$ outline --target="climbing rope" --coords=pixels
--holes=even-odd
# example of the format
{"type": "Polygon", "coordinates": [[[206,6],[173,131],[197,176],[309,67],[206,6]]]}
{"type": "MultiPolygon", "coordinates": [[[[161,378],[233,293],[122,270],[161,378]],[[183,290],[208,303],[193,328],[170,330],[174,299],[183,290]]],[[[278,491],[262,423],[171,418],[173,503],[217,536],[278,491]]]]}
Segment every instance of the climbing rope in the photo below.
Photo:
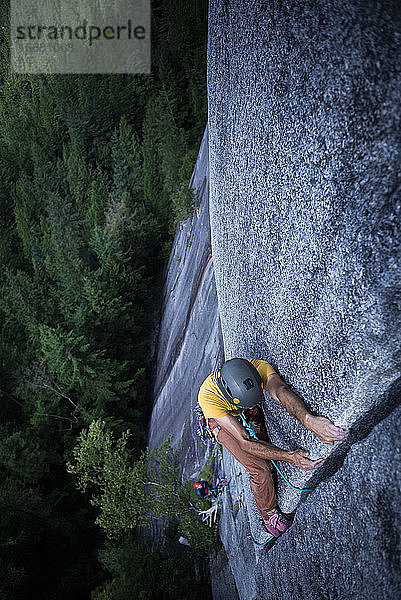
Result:
{"type": "MultiPolygon", "coordinates": [[[[270,459],[276,469],[289,486],[295,490],[299,491],[308,492],[314,491],[312,489],[298,488],[292,485],[287,479],[273,460],[270,459]]],[[[258,440],[256,433],[253,426],[245,420],[245,419],[241,413],[240,417],[244,426],[247,430],[251,436],[258,440]]],[[[247,536],[256,546],[263,547],[274,540],[278,539],[271,535],[264,543],[257,542],[253,537],[251,531],[247,536]]]]}
{"type": "MultiPolygon", "coordinates": [[[[284,475],[280,469],[275,462],[275,461],[270,459],[272,463],[276,469],[289,486],[293,489],[297,491],[306,492],[310,492],[314,491],[313,489],[299,488],[296,487],[292,485],[284,475]]],[[[258,440],[258,438],[252,425],[247,423],[247,422],[241,413],[240,415],[239,415],[242,421],[244,426],[247,430],[251,436],[258,440]]]]}
{"type": "Polygon", "coordinates": [[[251,540],[255,545],[262,547],[266,546],[268,543],[276,539],[272,534],[265,542],[261,543],[256,541],[253,537],[251,531],[247,536],[247,538],[251,540]]]}

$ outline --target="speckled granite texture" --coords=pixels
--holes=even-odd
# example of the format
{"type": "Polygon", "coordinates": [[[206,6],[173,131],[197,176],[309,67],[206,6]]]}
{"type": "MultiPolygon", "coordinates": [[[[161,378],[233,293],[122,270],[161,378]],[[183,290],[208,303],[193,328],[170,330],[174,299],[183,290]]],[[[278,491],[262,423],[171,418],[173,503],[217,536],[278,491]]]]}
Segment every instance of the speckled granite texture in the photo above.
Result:
{"type": "MultiPolygon", "coordinates": [[[[340,471],[320,484],[309,500],[298,509],[290,534],[286,535],[259,561],[255,574],[257,588],[256,595],[258,599],[334,600],[338,598],[364,600],[398,600],[401,596],[400,555],[401,522],[400,517],[400,500],[401,474],[400,470],[401,450],[398,441],[401,435],[401,408],[399,405],[389,417],[377,425],[366,439],[353,445],[340,471]]],[[[401,394],[401,385],[392,392],[401,394]]]]}
{"type": "Polygon", "coordinates": [[[311,476],[286,463],[279,464],[295,485],[317,488],[307,497],[279,484],[279,503],[286,512],[298,508],[296,524],[257,565],[257,585],[244,583],[238,537],[225,536],[232,572],[241,572],[240,597],[266,599],[400,598],[400,513],[392,508],[399,505],[401,485],[394,470],[399,440],[395,417],[400,400],[401,352],[401,253],[400,244],[401,184],[401,2],[359,0],[262,1],[211,0],[209,14],[208,70],[211,239],[218,299],[226,359],[236,355],[268,359],[314,412],[330,417],[337,425],[353,428],[349,440],[340,447],[326,447],[267,396],[264,409],[271,441],[287,449],[307,448],[313,457],[329,457],[325,466],[311,476]],[[354,581],[348,589],[334,583],[336,572],[339,582],[354,581]],[[371,587],[378,578],[381,588],[371,587]]]}

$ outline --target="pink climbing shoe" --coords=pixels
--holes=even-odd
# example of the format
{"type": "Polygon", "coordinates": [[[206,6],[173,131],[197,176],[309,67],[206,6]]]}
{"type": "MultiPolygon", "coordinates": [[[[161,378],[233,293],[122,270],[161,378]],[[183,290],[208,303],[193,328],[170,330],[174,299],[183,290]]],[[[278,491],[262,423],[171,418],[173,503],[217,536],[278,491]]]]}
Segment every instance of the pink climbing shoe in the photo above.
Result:
{"type": "Polygon", "coordinates": [[[265,530],[276,538],[277,538],[288,529],[292,525],[291,521],[284,516],[277,508],[274,513],[266,515],[268,516],[264,519],[260,519],[265,530]]]}

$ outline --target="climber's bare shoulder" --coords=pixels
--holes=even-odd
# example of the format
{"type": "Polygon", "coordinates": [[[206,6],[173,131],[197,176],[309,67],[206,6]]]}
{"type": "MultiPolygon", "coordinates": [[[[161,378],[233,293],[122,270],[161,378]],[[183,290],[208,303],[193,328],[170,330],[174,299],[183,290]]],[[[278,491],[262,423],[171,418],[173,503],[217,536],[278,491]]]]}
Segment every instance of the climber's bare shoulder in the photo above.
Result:
{"type": "Polygon", "coordinates": [[[267,378],[266,385],[266,389],[270,396],[276,400],[278,400],[278,393],[280,388],[287,387],[285,383],[277,373],[273,373],[267,378]]]}

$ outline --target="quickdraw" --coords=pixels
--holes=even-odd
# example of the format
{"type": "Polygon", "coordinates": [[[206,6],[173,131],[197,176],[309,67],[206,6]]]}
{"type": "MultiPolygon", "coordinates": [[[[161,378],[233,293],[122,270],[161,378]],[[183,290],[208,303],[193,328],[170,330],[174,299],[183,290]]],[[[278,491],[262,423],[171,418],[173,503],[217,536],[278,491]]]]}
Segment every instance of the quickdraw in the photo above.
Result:
{"type": "Polygon", "coordinates": [[[216,443],[218,443],[215,436],[208,425],[207,419],[205,417],[199,403],[197,403],[193,411],[195,416],[195,420],[197,424],[196,434],[200,436],[203,443],[207,445],[209,441],[216,443]]]}

